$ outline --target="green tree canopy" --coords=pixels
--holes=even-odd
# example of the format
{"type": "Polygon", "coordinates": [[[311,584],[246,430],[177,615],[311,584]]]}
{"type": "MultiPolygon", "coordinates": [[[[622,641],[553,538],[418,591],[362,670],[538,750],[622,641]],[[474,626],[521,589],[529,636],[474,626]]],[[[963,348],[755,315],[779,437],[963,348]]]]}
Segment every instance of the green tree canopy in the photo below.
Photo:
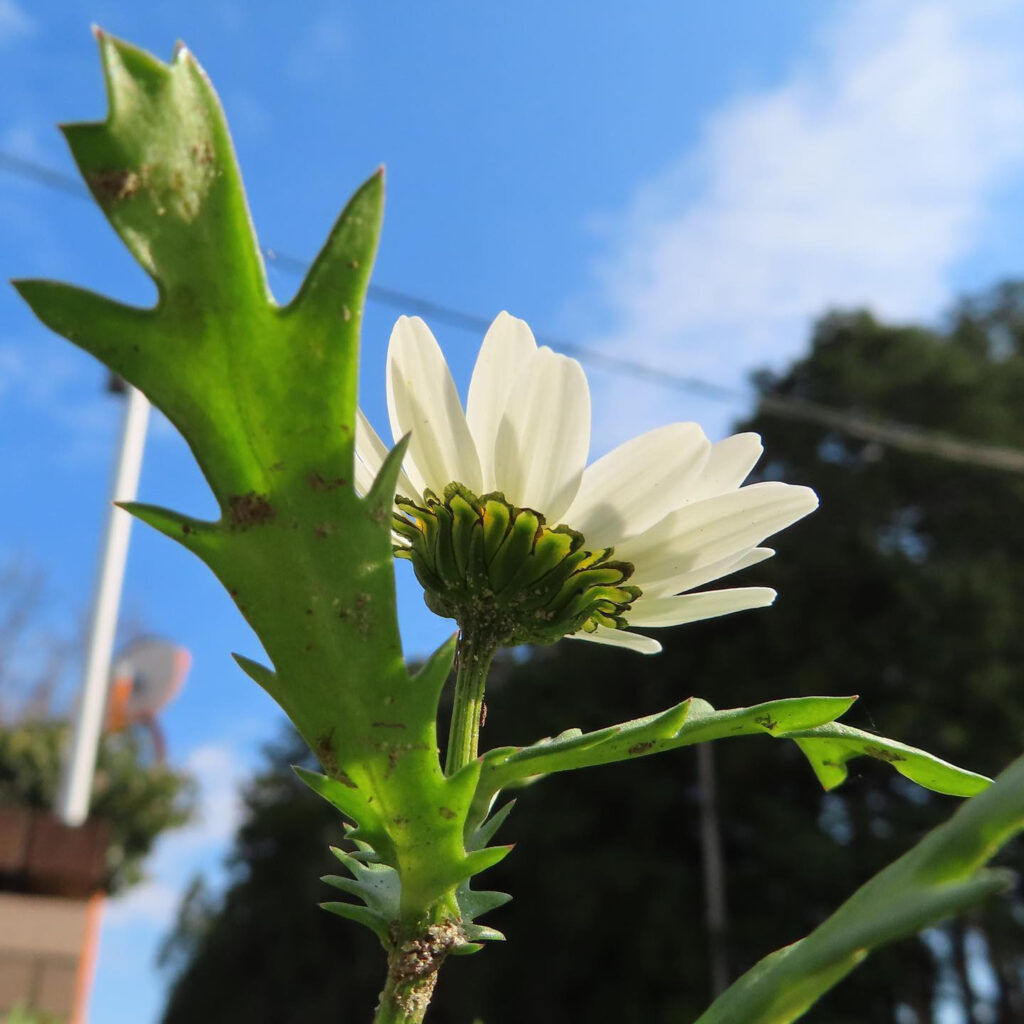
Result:
{"type": "MultiPolygon", "coordinates": [[[[574,725],[590,729],[662,709],[694,693],[721,707],[749,705],[777,694],[861,693],[846,722],[884,732],[990,776],[1019,754],[1024,733],[1024,573],[1024,476],[856,439],[826,427],[770,415],[762,407],[740,426],[765,436],[767,453],[760,475],[813,486],[823,506],[799,531],[779,539],[780,556],[747,572],[749,583],[775,586],[781,594],[773,610],[696,624],[667,633],[666,653],[650,659],[568,643],[537,651],[524,662],[509,661],[490,687],[487,745],[526,743],[574,725]]],[[[517,897],[491,919],[515,941],[449,965],[430,1011],[435,1024],[555,1019],[555,1008],[568,1003],[584,1020],[625,1024],[693,1020],[710,1000],[694,756],[685,752],[543,781],[523,791],[514,814],[518,850],[490,873],[486,882],[517,897]],[[543,949],[522,941],[531,933],[555,936],[543,949]],[[638,914],[634,893],[649,893],[638,914]]],[[[335,869],[326,844],[340,841],[331,813],[278,766],[255,783],[233,856],[235,880],[222,900],[194,891],[170,948],[178,971],[164,1021],[361,1020],[381,968],[372,940],[315,908],[332,894],[315,879],[335,869]]],[[[922,791],[883,766],[858,761],[846,786],[824,794],[795,747],[748,738],[715,749],[728,884],[730,969],[736,975],[768,952],[807,933],[855,888],[952,812],[954,801],[922,791]]],[[[961,304],[941,328],[885,325],[867,313],[830,314],[815,326],[808,354],[783,373],[758,375],[760,394],[803,399],[984,444],[1024,448],[1024,284],[1009,284],[961,304]]],[[[943,999],[961,1003],[967,1021],[1016,1021],[1024,1017],[1024,946],[1008,902],[876,957],[870,973],[854,974],[805,1018],[838,1024],[930,1022],[943,999]],[[971,991],[971,956],[991,974],[984,991],[971,991]]]]}

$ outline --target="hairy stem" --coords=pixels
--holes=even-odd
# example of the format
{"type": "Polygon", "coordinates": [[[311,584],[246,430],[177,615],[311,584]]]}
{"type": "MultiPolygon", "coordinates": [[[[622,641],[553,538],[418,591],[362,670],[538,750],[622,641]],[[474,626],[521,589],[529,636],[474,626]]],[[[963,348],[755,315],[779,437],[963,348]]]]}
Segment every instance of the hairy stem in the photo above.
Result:
{"type": "Polygon", "coordinates": [[[489,670],[499,644],[482,637],[479,631],[468,626],[461,629],[458,640],[456,681],[445,768],[449,776],[477,757],[484,707],[484,691],[489,670]]]}

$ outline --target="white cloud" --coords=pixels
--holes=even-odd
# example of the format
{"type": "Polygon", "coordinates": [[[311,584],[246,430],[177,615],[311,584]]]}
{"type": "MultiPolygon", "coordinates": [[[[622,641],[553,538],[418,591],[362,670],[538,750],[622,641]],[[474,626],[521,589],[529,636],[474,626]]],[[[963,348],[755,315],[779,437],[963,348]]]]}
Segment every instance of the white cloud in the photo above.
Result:
{"type": "Polygon", "coordinates": [[[0,336],[0,394],[14,390],[23,403],[34,406],[55,406],[67,400],[67,388],[74,384],[76,375],[81,367],[81,361],[72,350],[59,346],[51,346],[40,351],[41,346],[33,345],[29,355],[30,341],[10,336],[0,336]]]}
{"type": "MultiPolygon", "coordinates": [[[[41,148],[36,131],[29,125],[21,123],[16,123],[7,128],[2,137],[4,151],[26,160],[45,162],[46,157],[41,148]]],[[[2,0],[0,0],[0,43],[4,37],[2,0]]]]}
{"type": "MultiPolygon", "coordinates": [[[[64,433],[65,441],[55,457],[63,465],[77,466],[83,463],[109,461],[112,457],[123,412],[123,401],[106,390],[106,371],[64,343],[41,347],[28,341],[0,335],[0,401],[25,407],[33,414],[42,414],[64,433]]],[[[180,435],[163,413],[153,409],[147,437],[150,442],[163,442],[180,439],[180,435]]]]}
{"type": "MultiPolygon", "coordinates": [[[[828,307],[867,305],[886,317],[931,316],[949,301],[955,265],[981,244],[992,197],[1024,167],[1024,10],[1018,1],[870,0],[841,7],[807,58],[773,89],[733,100],[706,119],[697,145],[643,185],[615,224],[614,241],[597,271],[602,294],[607,297],[610,328],[597,340],[604,348],[687,373],[735,383],[753,366],[779,362],[797,353],[806,340],[809,321],[828,307]]],[[[631,397],[629,431],[679,417],[689,400],[652,387],[631,397]]]]}
{"type": "Polygon", "coordinates": [[[104,923],[111,928],[123,928],[139,924],[154,924],[167,928],[174,922],[184,888],[158,880],[148,879],[110,901],[104,923]]]}
{"type": "Polygon", "coordinates": [[[223,844],[231,839],[241,819],[242,811],[241,786],[249,774],[242,763],[237,751],[230,745],[211,743],[194,749],[186,759],[184,769],[200,782],[199,812],[193,824],[172,834],[177,850],[202,848],[223,844]]]}
{"type": "Polygon", "coordinates": [[[16,38],[31,34],[35,31],[35,24],[14,0],[0,0],[0,45],[16,38]]]}
{"type": "Polygon", "coordinates": [[[167,928],[172,924],[183,893],[194,875],[201,870],[207,875],[218,866],[241,820],[243,807],[240,789],[250,773],[246,760],[235,747],[227,744],[210,743],[194,749],[185,759],[184,770],[195,778],[199,788],[197,814],[191,824],[162,836],[145,867],[147,880],[111,901],[106,916],[106,925],[112,929],[144,924],[167,928]]]}
{"type": "Polygon", "coordinates": [[[17,385],[26,375],[25,361],[22,353],[12,345],[0,343],[0,397],[17,385]]]}
{"type": "Polygon", "coordinates": [[[340,60],[349,48],[350,42],[348,24],[333,10],[328,10],[309,23],[292,46],[286,66],[289,77],[306,85],[338,74],[340,60]]]}
{"type": "Polygon", "coordinates": [[[93,379],[100,383],[104,379],[91,373],[86,387],[82,383],[82,356],[69,347],[49,345],[30,344],[26,340],[0,336],[0,399],[9,410],[19,406],[32,415],[44,414],[64,434],[65,441],[53,456],[62,465],[74,465],[97,460],[109,460],[115,443],[119,414],[117,404],[97,387],[93,379]]]}
{"type": "Polygon", "coordinates": [[[272,120],[269,106],[251,93],[240,91],[235,91],[225,96],[225,104],[233,132],[243,133],[251,137],[264,137],[272,120]]]}

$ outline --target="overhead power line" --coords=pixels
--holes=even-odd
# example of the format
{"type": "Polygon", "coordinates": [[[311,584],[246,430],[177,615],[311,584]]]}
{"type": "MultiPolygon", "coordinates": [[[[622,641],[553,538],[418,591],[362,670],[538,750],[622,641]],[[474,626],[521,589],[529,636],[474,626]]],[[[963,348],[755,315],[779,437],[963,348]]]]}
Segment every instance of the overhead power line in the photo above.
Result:
{"type": "MultiPolygon", "coordinates": [[[[916,454],[929,455],[950,461],[1024,474],[1024,449],[982,444],[901,422],[876,418],[800,398],[768,394],[727,386],[622,357],[559,338],[538,334],[536,339],[554,349],[577,358],[595,368],[708,399],[733,403],[755,401],[761,413],[820,425],[844,434],[916,454]]],[[[367,298],[371,302],[407,313],[423,314],[435,321],[480,334],[491,325],[488,318],[403,291],[370,283],[367,298]]],[[[79,198],[92,199],[88,190],[78,178],[8,152],[0,151],[0,171],[79,198]]],[[[267,247],[263,252],[271,265],[283,271],[303,275],[308,268],[309,262],[267,247]]]]}

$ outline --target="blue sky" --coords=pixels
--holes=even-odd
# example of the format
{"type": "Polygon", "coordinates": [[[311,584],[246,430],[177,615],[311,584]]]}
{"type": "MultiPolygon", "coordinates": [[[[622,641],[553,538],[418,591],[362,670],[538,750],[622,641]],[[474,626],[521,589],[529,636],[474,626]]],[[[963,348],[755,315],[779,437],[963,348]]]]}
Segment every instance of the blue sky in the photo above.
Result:
{"type": "MultiPolygon", "coordinates": [[[[1024,4],[1007,0],[865,0],[861,2],[593,3],[439,4],[164,2],[0,0],[0,151],[67,171],[73,168],[54,122],[100,118],[106,109],[91,22],[166,57],[181,37],[209,71],[226,105],[262,244],[290,255],[311,257],[350,191],[380,163],[387,165],[389,199],[375,281],[489,317],[506,307],[542,332],[675,371],[737,386],[754,366],[783,363],[802,349],[809,320],[831,305],[866,305],[895,318],[935,318],[958,292],[1024,271],[1024,245],[1017,225],[1024,203],[1024,4]]],[[[164,719],[173,758],[195,770],[203,783],[203,818],[160,846],[147,884],[107,909],[92,1014],[100,1024],[150,1024],[158,1019],[164,985],[152,957],[191,871],[216,869],[237,818],[236,791],[281,720],[277,711],[233,665],[227,652],[259,653],[244,623],[206,569],[168,541],[137,527],[126,581],[124,617],[186,645],[194,654],[192,678],[164,719]]],[[[0,289],[0,452],[9,496],[0,513],[0,557],[20,553],[48,572],[50,625],[73,633],[88,603],[120,410],[93,361],[38,326],[10,289],[0,289]]],[[[153,291],[95,208],[72,197],[0,172],[1,276],[52,276],[146,305],[153,291]]],[[[596,452],[663,421],[697,419],[716,437],[745,409],[592,370],[596,452]]],[[[149,439],[140,497],[199,515],[213,515],[212,501],[183,444],[158,416],[149,439]]],[[[383,427],[383,355],[396,310],[371,305],[364,328],[363,403],[383,427]]],[[[448,633],[402,577],[403,625],[408,653],[422,653],[448,633]]],[[[467,331],[435,325],[463,387],[479,340],[467,331]]],[[[283,301],[297,281],[271,265],[271,281],[283,301]]]]}

